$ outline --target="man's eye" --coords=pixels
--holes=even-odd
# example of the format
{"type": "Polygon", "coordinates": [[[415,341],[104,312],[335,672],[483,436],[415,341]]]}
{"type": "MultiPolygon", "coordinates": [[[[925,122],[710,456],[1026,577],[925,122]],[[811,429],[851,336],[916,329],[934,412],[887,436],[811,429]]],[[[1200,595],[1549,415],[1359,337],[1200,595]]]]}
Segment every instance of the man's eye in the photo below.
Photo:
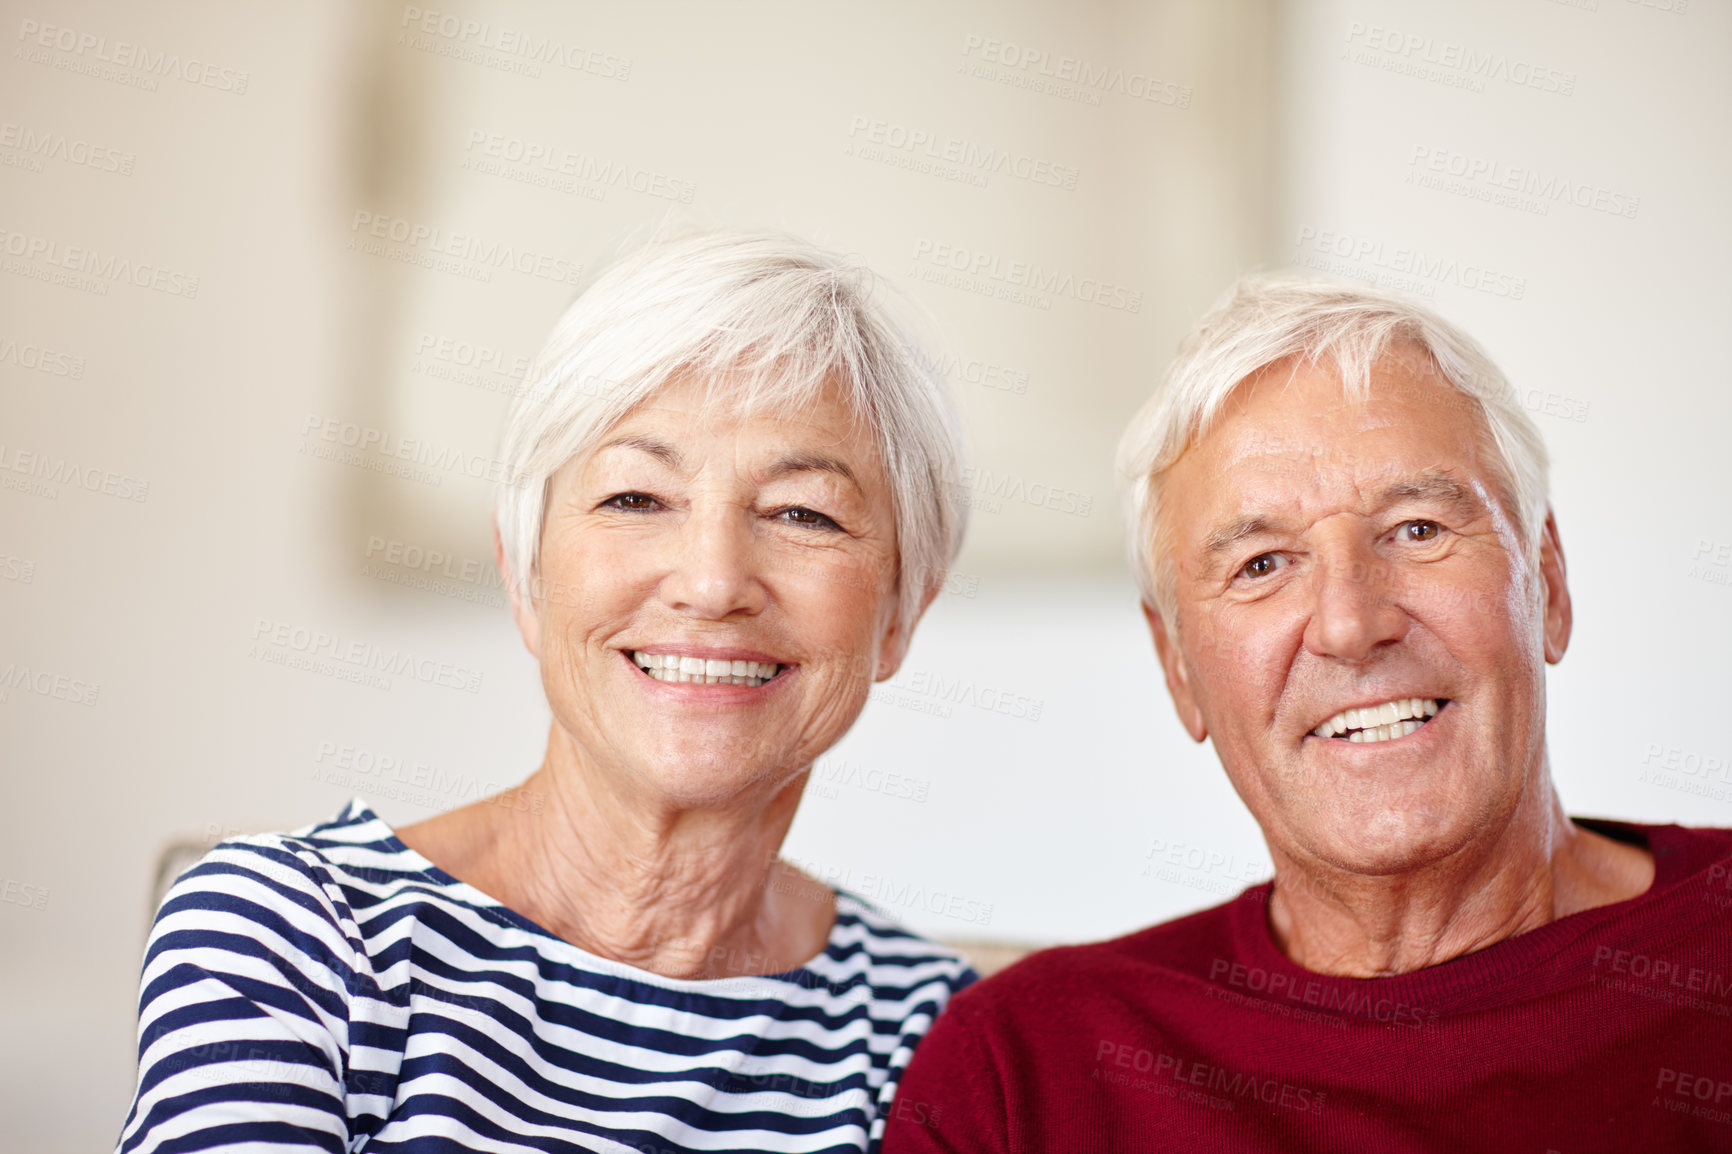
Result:
{"type": "Polygon", "coordinates": [[[775,516],[799,526],[825,529],[840,528],[834,520],[823,514],[804,507],[791,507],[779,511],[775,516]]]}
{"type": "Polygon", "coordinates": [[[639,492],[627,492],[614,495],[603,502],[601,507],[630,511],[651,511],[660,504],[653,496],[639,492]]]}
{"type": "Polygon", "coordinates": [[[1241,571],[1241,575],[1254,579],[1267,576],[1275,571],[1277,567],[1277,558],[1275,554],[1266,553],[1253,558],[1245,564],[1241,571]]]}
{"type": "Polygon", "coordinates": [[[1424,542],[1436,539],[1441,534],[1441,526],[1435,522],[1427,520],[1418,520],[1405,523],[1400,530],[1406,540],[1417,542],[1424,542]]]}

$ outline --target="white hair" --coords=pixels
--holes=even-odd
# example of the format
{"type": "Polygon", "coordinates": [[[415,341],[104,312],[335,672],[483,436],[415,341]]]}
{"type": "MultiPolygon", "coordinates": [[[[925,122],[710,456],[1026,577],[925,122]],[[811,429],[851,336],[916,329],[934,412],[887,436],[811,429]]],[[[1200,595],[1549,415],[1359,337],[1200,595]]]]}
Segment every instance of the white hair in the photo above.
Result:
{"type": "Polygon", "coordinates": [[[558,319],[511,410],[500,453],[505,477],[497,505],[497,522],[511,582],[525,602],[533,607],[549,478],[567,462],[587,453],[625,416],[675,377],[703,381],[709,402],[743,412],[797,409],[834,387],[877,442],[891,491],[897,538],[899,609],[904,626],[911,627],[928,592],[941,587],[960,547],[967,514],[956,487],[962,464],[957,424],[948,393],[872,273],[860,264],[784,233],[719,230],[658,237],[608,266],[558,319]]]}
{"type": "Polygon", "coordinates": [[[1160,484],[1164,473],[1211,428],[1225,401],[1242,382],[1276,363],[1292,359],[1297,367],[1325,364],[1338,374],[1348,400],[1363,400],[1369,395],[1373,368],[1380,359],[1406,345],[1420,349],[1483,422],[1491,440],[1503,487],[1530,563],[1535,565],[1548,506],[1547,454],[1539,432],[1503,375],[1477,341],[1427,309],[1392,294],[1314,277],[1286,274],[1255,274],[1240,279],[1187,336],[1155,392],[1134,417],[1121,440],[1117,460],[1118,479],[1126,515],[1130,560],[1145,602],[1172,621],[1176,576],[1171,556],[1159,534],[1160,484]]]}

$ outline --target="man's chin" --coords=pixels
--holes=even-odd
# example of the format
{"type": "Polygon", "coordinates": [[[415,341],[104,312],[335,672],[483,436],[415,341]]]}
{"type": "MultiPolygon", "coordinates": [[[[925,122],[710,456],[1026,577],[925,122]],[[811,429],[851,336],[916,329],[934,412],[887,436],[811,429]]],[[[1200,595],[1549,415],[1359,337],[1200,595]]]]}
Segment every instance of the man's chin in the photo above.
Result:
{"type": "Polygon", "coordinates": [[[1313,831],[1314,836],[1306,838],[1305,856],[1321,861],[1326,866],[1353,874],[1370,877],[1414,873],[1445,860],[1471,842],[1474,828],[1461,822],[1458,815],[1440,816],[1435,810],[1415,811],[1386,809],[1337,818],[1313,831]]]}

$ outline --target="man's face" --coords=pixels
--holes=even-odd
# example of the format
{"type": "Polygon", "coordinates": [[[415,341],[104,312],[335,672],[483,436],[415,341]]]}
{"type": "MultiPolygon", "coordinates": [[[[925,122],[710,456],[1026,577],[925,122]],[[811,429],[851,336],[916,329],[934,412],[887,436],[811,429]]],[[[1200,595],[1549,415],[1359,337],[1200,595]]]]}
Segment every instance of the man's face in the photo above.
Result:
{"type": "Polygon", "coordinates": [[[1176,574],[1173,622],[1149,615],[1180,717],[1197,740],[1210,735],[1230,778],[1278,855],[1370,875],[1412,870],[1498,836],[1525,795],[1544,783],[1544,663],[1561,658],[1569,633],[1569,605],[1555,529],[1548,520],[1539,571],[1530,568],[1480,415],[1417,350],[1399,349],[1377,363],[1368,400],[1348,403],[1333,371],[1281,362],[1239,386],[1211,431],[1180,458],[1161,481],[1162,527],[1176,574]]]}

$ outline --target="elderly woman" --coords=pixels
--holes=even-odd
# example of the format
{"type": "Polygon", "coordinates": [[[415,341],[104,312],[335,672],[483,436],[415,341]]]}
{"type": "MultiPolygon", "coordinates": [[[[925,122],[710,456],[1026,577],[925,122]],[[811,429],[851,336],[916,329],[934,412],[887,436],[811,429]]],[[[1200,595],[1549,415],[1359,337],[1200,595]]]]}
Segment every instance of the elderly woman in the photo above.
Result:
{"type": "Polygon", "coordinates": [[[852,726],[874,681],[892,676],[959,546],[964,515],[946,479],[957,474],[955,423],[941,390],[858,267],[786,236],[720,233],[655,242],[612,267],[562,316],[511,417],[503,448],[510,475],[497,509],[497,553],[520,634],[537,662],[552,717],[543,764],[517,791],[395,830],[358,801],[323,826],[226,842],[180,879],[161,906],[145,959],[140,1007],[138,1090],[119,1145],[126,1152],[227,1147],[508,1151],[839,1151],[873,1147],[912,1047],[972,970],[954,953],[903,931],[854,897],[819,884],[776,858],[816,759],[852,726]]]}

